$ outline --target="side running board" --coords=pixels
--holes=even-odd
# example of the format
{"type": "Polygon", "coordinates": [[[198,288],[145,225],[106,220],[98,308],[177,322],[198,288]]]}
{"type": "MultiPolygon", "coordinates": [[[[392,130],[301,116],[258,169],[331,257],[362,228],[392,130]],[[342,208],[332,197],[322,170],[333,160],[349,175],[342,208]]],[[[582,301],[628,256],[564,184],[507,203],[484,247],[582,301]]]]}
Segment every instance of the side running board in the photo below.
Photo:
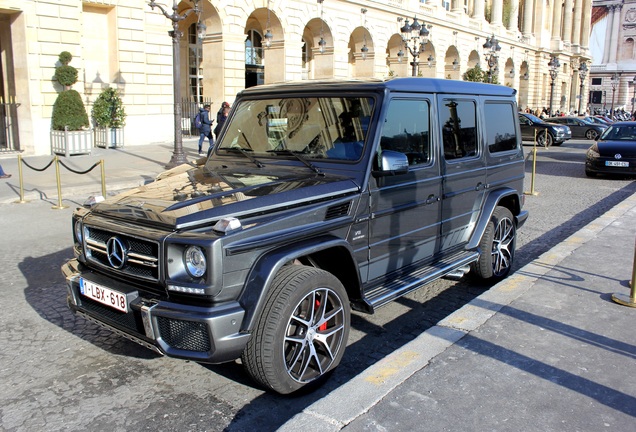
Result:
{"type": "Polygon", "coordinates": [[[421,267],[411,273],[398,276],[382,285],[374,287],[365,293],[365,301],[370,307],[370,311],[372,311],[433,281],[448,275],[454,276],[460,271],[465,271],[464,267],[477,260],[479,256],[478,252],[474,251],[460,251],[432,264],[421,267]]]}

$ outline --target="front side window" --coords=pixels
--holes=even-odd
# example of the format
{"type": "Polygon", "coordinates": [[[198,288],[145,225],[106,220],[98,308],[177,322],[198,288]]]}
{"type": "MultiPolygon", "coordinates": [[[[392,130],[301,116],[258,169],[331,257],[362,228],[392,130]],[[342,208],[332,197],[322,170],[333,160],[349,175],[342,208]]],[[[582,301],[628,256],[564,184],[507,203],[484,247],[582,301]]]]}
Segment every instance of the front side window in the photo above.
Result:
{"type": "Polygon", "coordinates": [[[474,101],[451,100],[445,99],[440,110],[440,117],[443,141],[444,154],[445,160],[451,160],[469,157],[475,157],[477,153],[476,109],[474,101]]]}
{"type": "Polygon", "coordinates": [[[355,161],[360,159],[367,135],[374,104],[374,100],[369,97],[355,97],[304,97],[255,100],[244,100],[231,109],[234,113],[216,150],[221,154],[233,151],[245,151],[256,157],[288,157],[292,152],[306,158],[342,161],[355,161]]]}
{"type": "Polygon", "coordinates": [[[514,119],[515,113],[513,105],[508,103],[486,103],[484,107],[484,115],[487,120],[486,131],[486,136],[488,148],[491,153],[502,152],[517,149],[517,140],[514,119]]]}
{"type": "Polygon", "coordinates": [[[380,142],[381,150],[397,151],[406,154],[410,165],[428,163],[431,157],[430,144],[430,129],[429,102],[422,100],[398,100],[394,99],[390,103],[383,126],[380,142]]]}

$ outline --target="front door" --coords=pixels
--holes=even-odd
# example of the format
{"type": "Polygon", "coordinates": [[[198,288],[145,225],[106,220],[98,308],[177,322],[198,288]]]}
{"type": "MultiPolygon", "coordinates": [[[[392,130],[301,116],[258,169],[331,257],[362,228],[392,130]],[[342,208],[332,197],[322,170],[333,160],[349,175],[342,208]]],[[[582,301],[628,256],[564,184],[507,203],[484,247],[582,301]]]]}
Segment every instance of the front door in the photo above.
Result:
{"type": "Polygon", "coordinates": [[[378,152],[389,150],[405,153],[409,160],[409,173],[402,175],[382,177],[371,180],[370,211],[371,215],[369,240],[370,254],[368,280],[372,280],[404,267],[433,256],[438,249],[441,186],[438,156],[434,149],[430,125],[431,119],[431,99],[424,97],[391,99],[384,117],[378,152]]]}

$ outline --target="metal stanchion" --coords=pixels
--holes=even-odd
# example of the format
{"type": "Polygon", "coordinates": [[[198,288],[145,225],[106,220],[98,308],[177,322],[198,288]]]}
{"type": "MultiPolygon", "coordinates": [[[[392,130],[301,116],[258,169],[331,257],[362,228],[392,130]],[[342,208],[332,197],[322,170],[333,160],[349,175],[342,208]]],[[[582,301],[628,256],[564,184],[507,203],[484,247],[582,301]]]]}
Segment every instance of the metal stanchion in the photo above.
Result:
{"type": "Polygon", "coordinates": [[[537,135],[536,128],[534,132],[533,155],[533,160],[531,180],[531,190],[529,191],[524,192],[525,195],[531,195],[535,196],[539,194],[535,190],[535,182],[536,166],[537,144],[537,135]]]}
{"type": "Polygon", "coordinates": [[[22,157],[19,153],[18,158],[18,170],[19,176],[20,194],[20,198],[17,202],[16,200],[15,203],[24,203],[29,202],[24,199],[24,185],[23,178],[22,161],[22,157]]]}
{"type": "Polygon", "coordinates": [[[103,158],[101,161],[100,159],[101,171],[101,181],[102,195],[105,199],[106,197],[106,192],[105,173],[105,166],[103,158]]]}
{"type": "Polygon", "coordinates": [[[68,208],[68,206],[64,206],[63,207],[62,202],[61,179],[59,165],[59,160],[58,156],[55,156],[55,161],[56,177],[58,196],[58,205],[56,206],[52,206],[52,209],[63,209],[68,208]]]}
{"type": "Polygon", "coordinates": [[[631,288],[629,297],[628,295],[617,293],[612,294],[612,300],[617,303],[623,305],[631,307],[636,307],[636,245],[635,250],[631,281],[630,282],[630,286],[631,288]]]}

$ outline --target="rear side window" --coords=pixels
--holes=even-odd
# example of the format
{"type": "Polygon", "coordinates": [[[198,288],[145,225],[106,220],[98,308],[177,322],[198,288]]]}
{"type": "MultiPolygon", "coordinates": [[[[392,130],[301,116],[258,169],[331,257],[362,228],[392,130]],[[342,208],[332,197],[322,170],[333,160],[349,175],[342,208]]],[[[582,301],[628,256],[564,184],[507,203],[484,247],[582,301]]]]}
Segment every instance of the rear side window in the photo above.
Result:
{"type": "Polygon", "coordinates": [[[444,154],[446,160],[450,160],[477,156],[477,150],[476,108],[474,101],[450,100],[444,100],[443,106],[440,110],[440,118],[442,131],[444,154]]]}
{"type": "Polygon", "coordinates": [[[486,130],[486,136],[488,148],[491,153],[503,152],[513,150],[517,148],[517,143],[514,116],[517,115],[512,104],[506,103],[493,103],[485,102],[485,108],[486,130]]]}

